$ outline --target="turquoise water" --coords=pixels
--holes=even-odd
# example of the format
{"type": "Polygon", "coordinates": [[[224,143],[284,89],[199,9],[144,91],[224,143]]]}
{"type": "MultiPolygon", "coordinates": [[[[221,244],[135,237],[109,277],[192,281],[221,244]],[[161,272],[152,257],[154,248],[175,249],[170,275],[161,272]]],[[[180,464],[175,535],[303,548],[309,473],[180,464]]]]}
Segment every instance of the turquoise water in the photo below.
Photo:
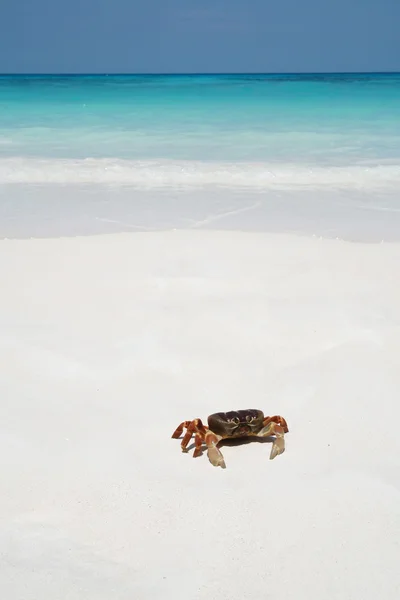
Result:
{"type": "Polygon", "coordinates": [[[6,76],[0,77],[0,157],[85,158],[107,158],[133,160],[231,161],[339,165],[356,165],[366,161],[398,160],[400,156],[400,75],[312,75],[130,76],[6,76]]]}
{"type": "Polygon", "coordinates": [[[400,237],[400,74],[329,75],[93,76],[0,76],[0,235],[21,235],[130,230],[183,227],[230,227],[250,229],[303,230],[331,235],[359,235],[376,239],[400,237]]]}

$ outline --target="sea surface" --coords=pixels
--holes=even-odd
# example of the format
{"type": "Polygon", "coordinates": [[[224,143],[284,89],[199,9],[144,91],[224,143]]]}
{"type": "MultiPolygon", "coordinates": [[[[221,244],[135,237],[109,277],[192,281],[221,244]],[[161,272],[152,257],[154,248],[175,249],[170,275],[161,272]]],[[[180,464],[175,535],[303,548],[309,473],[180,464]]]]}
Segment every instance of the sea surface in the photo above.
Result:
{"type": "Polygon", "coordinates": [[[294,230],[323,235],[354,236],[356,232],[365,237],[393,239],[400,235],[400,74],[335,74],[279,75],[170,75],[0,76],[0,236],[65,234],[181,227],[212,227],[272,230],[294,230]]]}

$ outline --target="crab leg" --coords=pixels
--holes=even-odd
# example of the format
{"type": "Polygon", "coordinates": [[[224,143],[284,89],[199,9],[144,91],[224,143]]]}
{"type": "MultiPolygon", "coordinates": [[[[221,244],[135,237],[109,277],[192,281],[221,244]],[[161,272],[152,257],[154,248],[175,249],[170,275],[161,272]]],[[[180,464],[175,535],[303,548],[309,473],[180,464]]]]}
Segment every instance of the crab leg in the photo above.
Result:
{"type": "Polygon", "coordinates": [[[286,421],[282,416],[278,415],[273,415],[275,416],[265,417],[263,423],[264,427],[268,425],[270,422],[274,422],[280,425],[284,429],[284,433],[288,433],[288,426],[286,421]]]}
{"type": "Polygon", "coordinates": [[[178,426],[174,432],[171,437],[177,439],[178,439],[183,432],[184,428],[186,428],[187,429],[191,422],[192,421],[184,421],[178,426]]]}
{"type": "Polygon", "coordinates": [[[271,420],[257,435],[259,437],[267,437],[275,434],[275,439],[273,443],[270,455],[270,460],[274,459],[277,455],[282,454],[285,450],[285,443],[284,438],[285,428],[281,425],[271,420]]]}
{"type": "Polygon", "coordinates": [[[195,447],[193,455],[194,458],[202,455],[202,447],[204,438],[201,434],[197,432],[195,435],[195,447]]]}
{"type": "Polygon", "coordinates": [[[222,439],[222,436],[219,436],[212,432],[208,431],[205,436],[205,441],[207,448],[207,452],[209,460],[213,466],[219,466],[222,468],[226,468],[224,458],[217,446],[218,442],[222,439]]]}
{"type": "Polygon", "coordinates": [[[192,421],[185,421],[180,424],[176,429],[172,435],[172,438],[179,438],[183,431],[185,427],[187,430],[183,438],[181,443],[181,447],[183,452],[187,452],[187,446],[195,433],[195,439],[196,447],[195,451],[194,456],[197,456],[201,454],[201,450],[202,440],[207,432],[207,428],[202,423],[201,419],[195,419],[192,421]]]}
{"type": "Polygon", "coordinates": [[[185,428],[187,430],[182,440],[181,444],[181,448],[183,452],[187,452],[186,448],[190,441],[194,432],[193,427],[193,421],[184,421],[178,426],[172,435],[172,438],[179,438],[185,428]]]}

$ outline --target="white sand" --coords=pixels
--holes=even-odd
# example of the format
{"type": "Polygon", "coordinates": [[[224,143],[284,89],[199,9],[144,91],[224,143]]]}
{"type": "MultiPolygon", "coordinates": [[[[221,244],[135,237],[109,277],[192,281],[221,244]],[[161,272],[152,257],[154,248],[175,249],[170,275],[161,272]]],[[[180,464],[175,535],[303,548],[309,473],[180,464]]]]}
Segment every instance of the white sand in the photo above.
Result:
{"type": "Polygon", "coordinates": [[[400,244],[370,245],[277,235],[193,231],[161,233],[138,233],[70,239],[0,241],[1,399],[0,591],[3,600],[264,600],[399,600],[400,588],[400,244]],[[251,407],[260,408],[267,414],[282,414],[289,423],[285,454],[269,461],[270,444],[253,443],[223,448],[227,469],[213,468],[205,454],[197,460],[180,452],[180,442],[170,437],[178,422],[217,411],[251,407]]]}

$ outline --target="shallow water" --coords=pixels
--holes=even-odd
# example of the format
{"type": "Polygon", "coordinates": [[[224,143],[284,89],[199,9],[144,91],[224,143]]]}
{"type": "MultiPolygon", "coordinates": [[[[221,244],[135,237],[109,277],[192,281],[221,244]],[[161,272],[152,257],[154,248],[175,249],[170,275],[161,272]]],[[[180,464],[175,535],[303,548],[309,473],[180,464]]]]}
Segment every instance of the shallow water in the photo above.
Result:
{"type": "Polygon", "coordinates": [[[0,236],[47,235],[63,230],[73,234],[75,228],[90,233],[107,230],[112,220],[121,230],[168,227],[200,226],[297,230],[319,234],[379,239],[395,237],[400,221],[400,74],[342,75],[96,76],[0,76],[0,236]],[[71,225],[61,228],[56,213],[71,225]],[[148,217],[143,226],[143,210],[148,217]]]}
{"type": "Polygon", "coordinates": [[[114,187],[98,185],[30,186],[14,184],[0,187],[0,238],[52,237],[86,235],[123,232],[162,231],[174,229],[250,231],[279,233],[281,232],[374,243],[400,241],[400,209],[397,197],[390,194],[382,196],[377,203],[375,195],[357,192],[340,197],[337,192],[322,192],[316,195],[305,192],[280,193],[276,192],[259,193],[233,190],[157,191],[136,190],[130,187],[114,187]]]}

